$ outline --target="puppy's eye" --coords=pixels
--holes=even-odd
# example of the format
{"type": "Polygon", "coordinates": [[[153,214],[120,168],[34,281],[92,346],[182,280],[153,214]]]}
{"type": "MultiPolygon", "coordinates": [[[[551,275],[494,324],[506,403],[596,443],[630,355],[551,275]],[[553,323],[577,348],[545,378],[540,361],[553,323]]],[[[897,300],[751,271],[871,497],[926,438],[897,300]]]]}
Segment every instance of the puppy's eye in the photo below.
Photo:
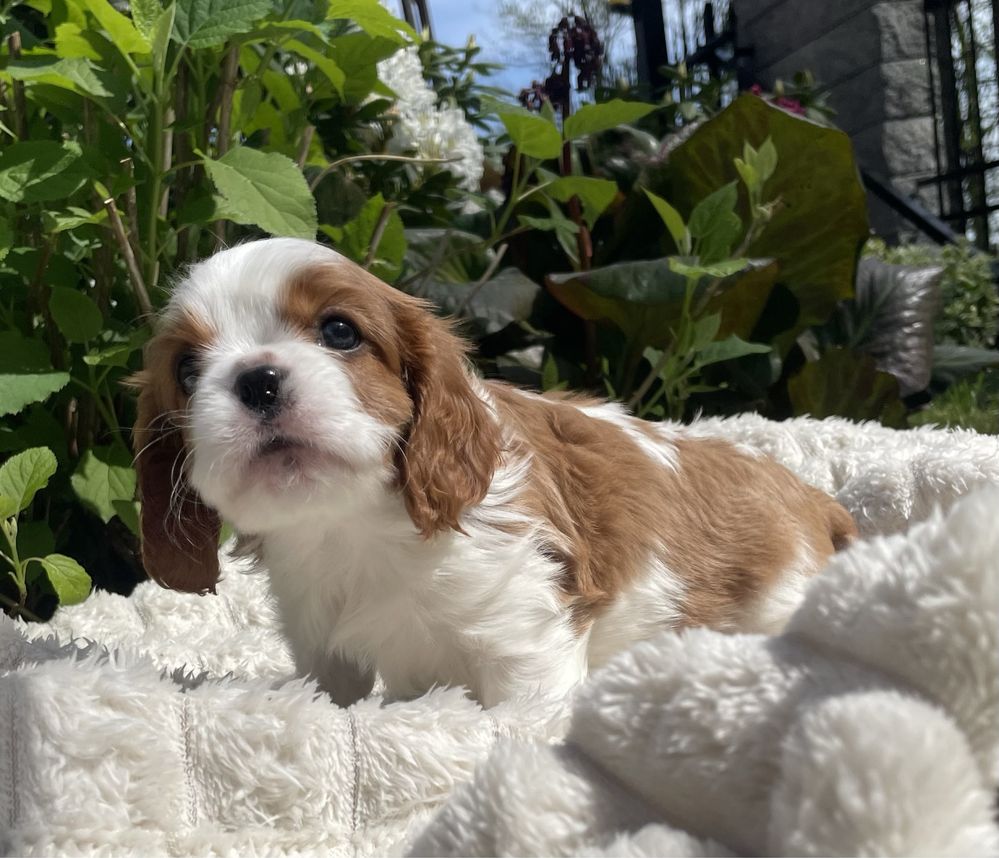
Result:
{"type": "Polygon", "coordinates": [[[195,356],[191,354],[185,354],[179,359],[176,369],[176,379],[179,386],[183,392],[189,396],[193,394],[199,373],[199,367],[195,356]]]}
{"type": "Polygon", "coordinates": [[[350,350],[356,348],[361,342],[360,334],[351,323],[339,317],[330,317],[323,322],[320,329],[320,335],[325,346],[331,349],[342,350],[350,350]]]}

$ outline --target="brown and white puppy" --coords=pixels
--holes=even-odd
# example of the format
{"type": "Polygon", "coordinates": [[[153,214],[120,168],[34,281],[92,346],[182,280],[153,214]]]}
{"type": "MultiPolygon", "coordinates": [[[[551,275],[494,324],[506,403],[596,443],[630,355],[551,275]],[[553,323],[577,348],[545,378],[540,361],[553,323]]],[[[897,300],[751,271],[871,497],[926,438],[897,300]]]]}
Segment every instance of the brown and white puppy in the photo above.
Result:
{"type": "Polygon", "coordinates": [[[844,508],[775,463],[675,425],[646,423],[628,416],[615,403],[545,397],[477,379],[466,364],[466,346],[422,302],[391,288],[327,248],[300,240],[270,239],[237,246],[194,266],[175,290],[145,355],[136,437],[145,566],[163,586],[202,593],[212,591],[219,575],[216,549],[221,517],[232,523],[266,569],[300,672],[315,676],[340,704],[368,693],[377,670],[393,696],[414,696],[436,685],[465,685],[485,706],[525,693],[563,694],[622,647],[663,630],[702,624],[724,630],[778,630],[794,607],[802,585],[856,530],[844,508]]]}

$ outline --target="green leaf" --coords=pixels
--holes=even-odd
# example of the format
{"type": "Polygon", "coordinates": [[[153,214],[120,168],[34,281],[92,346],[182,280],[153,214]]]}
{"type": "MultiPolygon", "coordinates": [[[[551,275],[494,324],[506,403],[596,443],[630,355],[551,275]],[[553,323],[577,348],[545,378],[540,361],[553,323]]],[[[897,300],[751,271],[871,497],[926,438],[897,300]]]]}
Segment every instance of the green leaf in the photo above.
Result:
{"type": "Polygon", "coordinates": [[[38,490],[44,488],[57,469],[57,462],[55,456],[47,447],[35,447],[18,454],[7,460],[0,468],[0,491],[7,503],[0,514],[0,518],[6,518],[16,514],[29,506],[38,490]]]}
{"type": "Polygon", "coordinates": [[[314,239],[317,231],[317,222],[315,202],[302,173],[294,161],[282,154],[273,152],[267,153],[244,146],[239,146],[231,150],[218,160],[204,158],[205,168],[224,201],[224,217],[241,224],[257,226],[273,235],[314,239]]]}
{"type": "Polygon", "coordinates": [[[99,309],[92,299],[77,290],[66,287],[52,287],[49,304],[53,318],[60,330],[69,342],[85,342],[95,338],[103,328],[103,318],[99,309]]]}
{"type": "Polygon", "coordinates": [[[618,188],[615,182],[599,178],[570,176],[557,178],[545,188],[546,193],[561,202],[568,202],[574,195],[579,198],[583,208],[583,217],[590,228],[612,202],[618,193],[618,188]]]}
{"type": "Polygon", "coordinates": [[[603,103],[585,105],[566,119],[563,129],[564,139],[569,140],[611,129],[623,124],[631,123],[658,109],[656,105],[614,99],[603,103]]]}
{"type": "Polygon", "coordinates": [[[721,318],[720,314],[712,313],[694,321],[692,325],[692,344],[695,349],[701,349],[714,340],[717,334],[721,324],[721,318]]]}
{"type": "Polygon", "coordinates": [[[571,220],[563,215],[562,218],[552,217],[537,217],[518,214],[517,217],[519,222],[523,225],[528,226],[543,231],[557,231],[564,230],[574,235],[579,232],[579,226],[571,220]]]}
{"type": "Polygon", "coordinates": [[[149,39],[141,35],[132,21],[116,10],[108,0],[79,0],[97,20],[117,49],[123,53],[133,53],[144,54],[149,53],[150,45],[149,39]]]}
{"type": "MultiPolygon", "coordinates": [[[[578,316],[587,320],[609,323],[621,331],[632,345],[664,347],[671,342],[673,330],[678,327],[687,287],[687,276],[672,269],[673,258],[619,263],[590,271],[548,275],[546,281],[553,296],[578,316]]],[[[741,261],[744,269],[720,279],[713,275],[702,276],[696,283],[693,297],[695,304],[705,298],[707,289],[713,289],[704,312],[721,314],[720,336],[728,336],[734,332],[747,337],[759,319],[777,274],[777,267],[769,260],[741,261]]]]}
{"type": "Polygon", "coordinates": [[[701,349],[696,358],[695,364],[700,367],[741,357],[750,354],[762,354],[772,352],[772,347],[765,344],[747,342],[734,334],[723,340],[711,342],[701,349]]]}
{"type": "Polygon", "coordinates": [[[70,230],[83,225],[103,223],[107,218],[107,212],[103,210],[92,212],[77,206],[67,206],[67,210],[63,212],[55,211],[44,211],[42,215],[43,225],[46,231],[54,234],[70,230]]]}
{"type": "Polygon", "coordinates": [[[645,194],[656,210],[666,227],[680,253],[689,255],[691,238],[680,213],[666,201],[647,189],[643,189],[645,194]]]}
{"type": "Polygon", "coordinates": [[[559,157],[563,143],[556,125],[541,117],[528,114],[512,113],[501,113],[500,118],[514,145],[521,154],[545,160],[559,157]]]}
{"type": "Polygon", "coordinates": [[[14,240],[14,234],[10,222],[6,219],[0,216],[0,263],[4,260],[13,246],[14,240]]]}
{"type": "Polygon", "coordinates": [[[15,331],[0,332],[0,416],[19,412],[31,403],[43,401],[66,385],[70,378],[68,373],[55,370],[51,365],[47,350],[41,341],[25,338],[15,331]]]}
{"type": "Polygon", "coordinates": [[[70,605],[80,603],[86,599],[92,589],[92,582],[90,577],[83,568],[72,558],[59,554],[50,554],[37,560],[44,568],[50,583],[58,598],[60,605],[70,605]]]}
{"type": "Polygon", "coordinates": [[[287,40],[284,44],[284,48],[295,53],[314,64],[330,81],[339,94],[343,95],[343,90],[346,80],[346,75],[336,62],[324,54],[297,40],[287,40]]]}
{"type": "Polygon", "coordinates": [[[539,286],[515,268],[506,268],[484,283],[450,283],[430,280],[421,288],[420,295],[432,301],[443,313],[467,320],[473,336],[478,339],[499,332],[511,324],[529,319],[541,291],[539,286]]]}
{"type": "Polygon", "coordinates": [[[106,523],[116,514],[114,501],[133,501],[136,485],[136,475],[132,465],[132,456],[121,447],[93,447],[84,454],[71,478],[71,484],[78,498],[106,523]]]}
{"type": "Polygon", "coordinates": [[[328,20],[349,20],[372,36],[387,38],[399,43],[406,42],[405,36],[415,39],[417,35],[411,26],[391,14],[375,0],[332,0],[326,15],[328,20]]]}
{"type": "Polygon", "coordinates": [[[19,142],[6,146],[0,154],[0,197],[15,202],[42,202],[60,199],[70,196],[84,185],[94,175],[84,159],[79,145],[75,143],[62,143],[46,140],[26,142],[19,142]]]}
{"type": "Polygon", "coordinates": [[[158,20],[164,11],[161,0],[132,0],[129,4],[134,25],[142,37],[151,45],[156,32],[158,20]]]}
{"type": "MultiPolygon", "coordinates": [[[[345,224],[335,244],[337,250],[359,264],[363,264],[369,255],[373,239],[386,204],[381,194],[377,194],[365,203],[357,217],[345,224]]],[[[399,274],[406,249],[406,239],[402,221],[397,211],[391,211],[377,247],[375,261],[370,270],[378,276],[391,282],[399,274]]]]}
{"type": "MultiPolygon", "coordinates": [[[[779,167],[767,183],[765,197],[782,201],[769,223],[750,247],[747,255],[776,259],[780,266],[780,279],[798,301],[801,310],[793,324],[777,340],[784,353],[804,328],[825,321],[839,301],[851,295],[859,250],[869,234],[866,201],[849,137],[845,133],[789,114],[752,95],[743,95],[702,125],[670,153],[669,160],[648,186],[684,212],[720,185],[737,177],[733,159],[744,155],[744,140],[758,147],[756,168],[761,177],[780,152],[779,167]],[[766,139],[773,141],[773,159],[769,154],[766,139]]],[[[622,220],[622,253],[646,247],[649,239],[641,224],[622,220]]],[[[748,216],[747,200],[739,203],[744,221],[748,216]]]]}
{"type": "Polygon", "coordinates": [[[104,349],[89,352],[83,356],[84,363],[91,366],[106,366],[127,367],[129,356],[136,351],[137,347],[129,343],[113,345],[104,349]]]}
{"type": "Polygon", "coordinates": [[[735,259],[709,264],[703,264],[699,262],[690,263],[679,257],[670,257],[669,266],[671,270],[686,277],[728,277],[741,271],[749,265],[749,261],[745,259],[735,259]]]}
{"type": "Polygon", "coordinates": [[[753,192],[761,185],[760,178],[754,166],[740,158],[734,158],[734,164],[747,189],[753,192]]]}
{"type": "Polygon", "coordinates": [[[851,352],[847,349],[835,348],[824,353],[819,360],[805,364],[802,370],[788,380],[788,394],[795,415],[809,415],[818,419],[833,416],[839,416],[858,421],[877,420],[886,425],[901,428],[905,425],[905,407],[899,396],[898,382],[891,374],[877,370],[873,356],[851,352]]]}
{"type": "Polygon", "coordinates": [[[760,180],[761,186],[767,182],[775,173],[778,163],[778,155],[777,150],[771,138],[768,137],[757,152],[754,166],[760,180]]]}
{"type": "Polygon", "coordinates": [[[45,84],[87,95],[102,97],[110,97],[114,94],[101,79],[98,67],[88,58],[81,56],[63,58],[49,57],[27,57],[23,59],[9,62],[6,71],[14,79],[35,84],[45,84]]]}
{"type": "Polygon", "coordinates": [[[175,0],[176,12],[173,27],[174,40],[195,50],[221,46],[232,36],[251,31],[255,23],[269,13],[272,7],[270,0],[175,0]]]}
{"type": "Polygon", "coordinates": [[[692,211],[688,223],[688,227],[692,236],[696,239],[700,239],[719,228],[725,216],[733,213],[738,199],[737,187],[735,182],[730,182],[707,196],[698,203],[692,211]]]}
{"type": "Polygon", "coordinates": [[[136,537],[141,537],[141,528],[139,514],[139,503],[135,501],[117,500],[113,500],[112,506],[117,516],[128,528],[136,537]]]}
{"type": "Polygon", "coordinates": [[[989,367],[999,367],[999,351],[949,343],[934,345],[932,374],[933,384],[937,389],[949,386],[970,375],[976,374],[989,367]]]}

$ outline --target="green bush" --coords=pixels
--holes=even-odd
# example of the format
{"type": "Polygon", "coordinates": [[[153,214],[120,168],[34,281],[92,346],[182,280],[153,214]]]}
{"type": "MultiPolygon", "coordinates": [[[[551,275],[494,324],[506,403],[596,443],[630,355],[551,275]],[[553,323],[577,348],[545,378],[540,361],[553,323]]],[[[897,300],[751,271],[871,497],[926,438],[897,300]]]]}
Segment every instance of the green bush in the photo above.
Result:
{"type": "Polygon", "coordinates": [[[870,240],[865,247],[865,254],[875,256],[888,263],[921,266],[938,264],[944,268],[941,283],[941,310],[935,326],[935,341],[981,348],[993,348],[999,336],[999,293],[993,268],[996,260],[991,256],[980,252],[967,242],[939,247],[935,245],[917,244],[889,247],[881,240],[870,240]]]}

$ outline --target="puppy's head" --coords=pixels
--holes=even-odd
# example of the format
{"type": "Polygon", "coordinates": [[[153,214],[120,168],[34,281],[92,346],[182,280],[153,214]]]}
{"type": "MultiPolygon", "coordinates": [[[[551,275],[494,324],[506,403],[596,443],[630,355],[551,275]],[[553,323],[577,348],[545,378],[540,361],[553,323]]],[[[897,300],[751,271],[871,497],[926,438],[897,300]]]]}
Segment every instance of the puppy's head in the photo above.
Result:
{"type": "Polygon", "coordinates": [[[270,239],[237,246],[196,265],[176,289],[145,354],[145,367],[136,380],[140,391],[135,440],[142,513],[143,560],[149,574],[167,587],[200,592],[212,590],[218,577],[217,544],[221,516],[243,533],[265,535],[305,521],[330,526],[364,510],[390,492],[400,492],[416,529],[425,536],[458,526],[462,510],[483,498],[500,455],[499,431],[465,367],[465,345],[422,302],[396,291],[333,251],[313,243],[289,239],[270,239]]]}

